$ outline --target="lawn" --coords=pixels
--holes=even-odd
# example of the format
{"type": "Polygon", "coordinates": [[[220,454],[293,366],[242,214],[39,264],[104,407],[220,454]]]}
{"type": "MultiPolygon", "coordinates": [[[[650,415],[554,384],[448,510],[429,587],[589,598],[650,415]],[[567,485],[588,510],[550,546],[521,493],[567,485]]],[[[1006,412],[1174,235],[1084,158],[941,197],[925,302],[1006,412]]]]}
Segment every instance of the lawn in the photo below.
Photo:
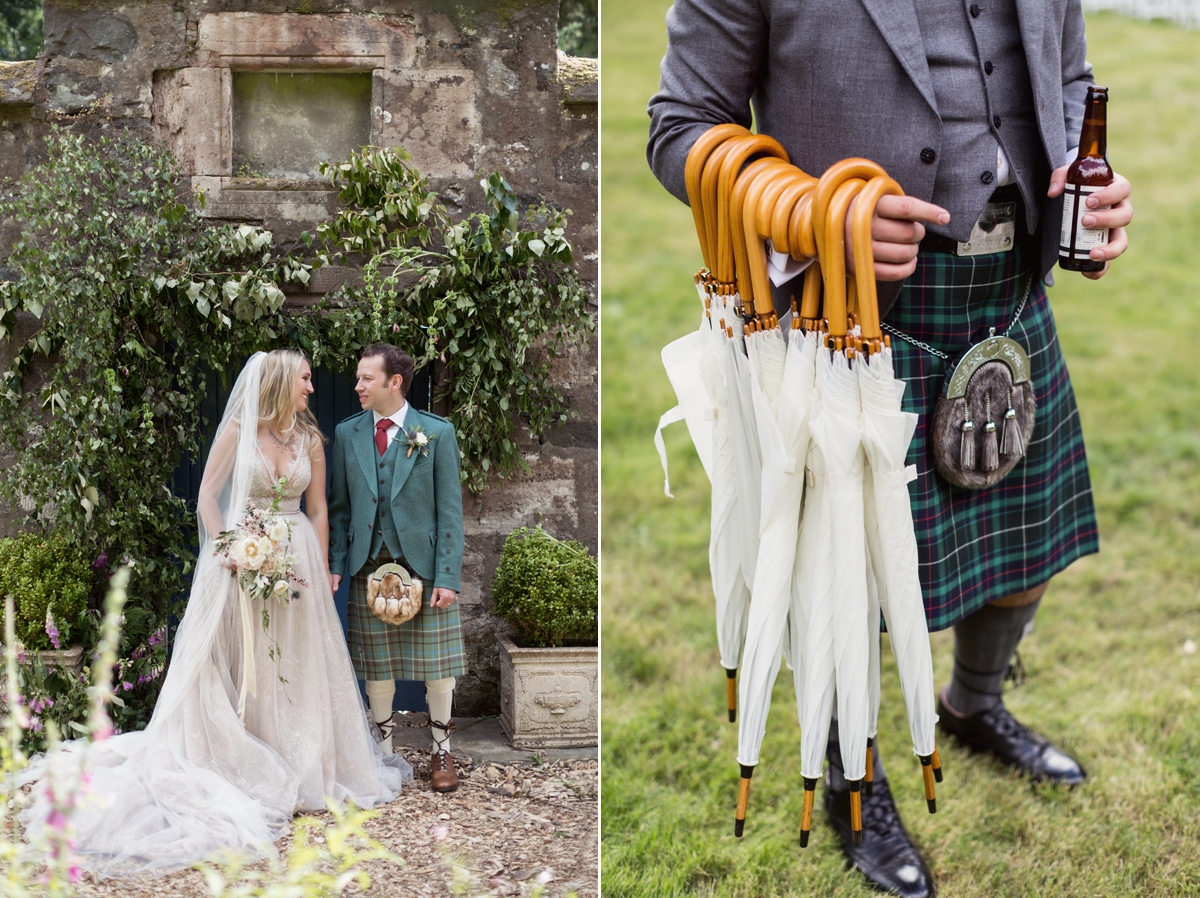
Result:
{"type": "MultiPolygon", "coordinates": [[[[1129,252],[1099,284],[1063,272],[1050,293],[1083,417],[1103,548],[1054,579],[1032,634],[1021,646],[1029,680],[1005,699],[1018,718],[1051,735],[1084,763],[1092,778],[1075,792],[1032,787],[989,760],[941,743],[946,774],[935,817],[926,812],[893,663],[886,646],[880,740],[898,806],[945,896],[1200,896],[1200,613],[1200,363],[1196,244],[1200,234],[1200,32],[1104,14],[1089,17],[1089,54],[1099,82],[1111,88],[1109,160],[1133,182],[1136,213],[1129,252]]],[[[820,810],[808,850],[796,847],[801,798],[798,730],[789,677],[779,678],[743,840],[732,835],[737,784],[736,727],[724,721],[724,673],[718,665],[707,564],[708,483],[682,424],[666,433],[675,499],[666,499],[652,437],[659,415],[675,402],[659,359],[661,346],[695,326],[698,305],[690,276],[701,264],[690,213],[657,184],[645,164],[646,100],[655,91],[665,39],[665,1],[605,0],[603,20],[602,263],[602,508],[603,578],[602,881],[604,896],[845,896],[873,894],[849,874],[820,810]]],[[[952,641],[946,631],[933,636],[936,681],[949,680],[952,641]]]]}

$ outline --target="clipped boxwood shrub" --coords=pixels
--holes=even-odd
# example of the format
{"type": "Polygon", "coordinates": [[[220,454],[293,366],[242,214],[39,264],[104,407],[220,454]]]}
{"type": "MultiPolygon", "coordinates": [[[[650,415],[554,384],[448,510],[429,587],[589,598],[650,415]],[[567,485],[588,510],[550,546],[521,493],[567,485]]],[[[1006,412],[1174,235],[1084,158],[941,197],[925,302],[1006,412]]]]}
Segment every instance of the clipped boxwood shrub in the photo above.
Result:
{"type": "Polygon", "coordinates": [[[534,529],[523,527],[513,531],[506,540],[492,586],[495,614],[514,626],[518,642],[527,647],[544,647],[570,645],[595,645],[597,640],[598,571],[596,559],[589,555],[583,545],[576,541],[559,541],[539,528],[534,529]]]}
{"type": "Polygon", "coordinates": [[[34,533],[26,533],[16,538],[0,539],[0,597],[12,594],[16,605],[16,635],[27,649],[50,650],[54,648],[45,629],[47,610],[51,611],[60,634],[60,644],[67,649],[72,639],[72,629],[81,623],[93,585],[93,573],[87,561],[61,538],[46,538],[34,533]]]}

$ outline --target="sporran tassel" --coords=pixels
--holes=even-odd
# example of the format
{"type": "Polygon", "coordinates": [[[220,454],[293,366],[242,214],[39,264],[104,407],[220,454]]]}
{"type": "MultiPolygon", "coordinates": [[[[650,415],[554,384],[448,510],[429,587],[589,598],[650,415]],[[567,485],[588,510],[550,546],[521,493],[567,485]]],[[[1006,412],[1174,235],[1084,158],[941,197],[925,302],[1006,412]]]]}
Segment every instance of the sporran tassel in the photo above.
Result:
{"type": "Polygon", "coordinates": [[[970,420],[968,408],[966,417],[961,427],[960,466],[962,470],[974,470],[974,436],[975,424],[970,420]]]}
{"type": "Polygon", "coordinates": [[[1008,407],[1005,414],[1004,428],[1001,446],[1001,455],[1021,457],[1024,453],[1023,437],[1017,422],[1017,414],[1012,404],[1012,393],[1010,389],[1008,396],[1008,407]]]}
{"type": "Polygon", "coordinates": [[[985,416],[986,420],[983,453],[983,471],[995,471],[999,466],[999,461],[997,429],[996,423],[991,420],[990,403],[990,393],[985,398],[985,416]]]}

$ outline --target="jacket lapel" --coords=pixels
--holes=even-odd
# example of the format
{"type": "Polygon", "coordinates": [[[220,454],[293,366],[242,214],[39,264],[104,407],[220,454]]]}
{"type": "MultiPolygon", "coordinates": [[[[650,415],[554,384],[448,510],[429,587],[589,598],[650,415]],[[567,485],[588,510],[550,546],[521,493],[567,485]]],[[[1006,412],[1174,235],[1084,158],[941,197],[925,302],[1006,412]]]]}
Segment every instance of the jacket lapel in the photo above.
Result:
{"type": "MultiPolygon", "coordinates": [[[[1054,42],[1061,40],[1061,15],[1058,19],[1059,29],[1051,27],[1051,5],[1042,0],[1017,0],[1016,7],[1020,31],[1033,93],[1039,131],[1048,152],[1054,147],[1049,140],[1049,129],[1043,127],[1043,123],[1060,121],[1062,116],[1061,66],[1061,45],[1054,42]],[[1047,83],[1047,74],[1052,74],[1054,83],[1047,83]]],[[[1063,159],[1051,159],[1051,168],[1064,164],[1063,159]]]]}
{"type": "Polygon", "coordinates": [[[378,454],[374,442],[374,436],[373,415],[367,414],[361,418],[356,431],[351,440],[354,452],[373,495],[378,498],[379,492],[377,484],[377,460],[378,454]]]}
{"type": "Polygon", "coordinates": [[[398,455],[395,461],[391,493],[391,499],[394,500],[407,480],[418,457],[418,453],[415,449],[409,455],[409,448],[405,441],[405,433],[416,426],[423,424],[416,409],[410,406],[403,426],[397,435],[396,447],[398,455]]]}
{"type": "Polygon", "coordinates": [[[931,108],[937,113],[936,98],[913,0],[863,0],[864,5],[890,48],[931,108]]]}

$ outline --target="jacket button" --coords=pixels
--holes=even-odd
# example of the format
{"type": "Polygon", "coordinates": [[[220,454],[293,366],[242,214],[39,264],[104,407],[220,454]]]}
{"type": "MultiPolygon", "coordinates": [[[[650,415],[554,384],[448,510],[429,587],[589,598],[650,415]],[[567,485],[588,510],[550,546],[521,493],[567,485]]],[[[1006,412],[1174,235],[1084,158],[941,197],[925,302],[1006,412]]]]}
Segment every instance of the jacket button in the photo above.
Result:
{"type": "Polygon", "coordinates": [[[994,68],[993,64],[990,60],[985,62],[984,67],[985,73],[989,75],[993,73],[994,68]]]}
{"type": "Polygon", "coordinates": [[[372,501],[373,503],[377,503],[377,499],[374,497],[373,496],[372,501]]]}
{"type": "Polygon", "coordinates": [[[978,4],[973,4],[969,8],[969,12],[972,18],[976,18],[981,14],[981,9],[978,4]]]}
{"type": "Polygon", "coordinates": [[[983,172],[980,177],[981,182],[986,185],[991,183],[994,178],[994,174],[989,170],[983,172]]]}
{"type": "Polygon", "coordinates": [[[1000,115],[994,115],[992,121],[995,128],[999,129],[1002,121],[1000,115]]]}
{"type": "Polygon", "coordinates": [[[928,164],[932,164],[936,159],[936,151],[930,147],[925,147],[920,152],[920,158],[923,163],[928,164]]]}
{"type": "Polygon", "coordinates": [[[445,572],[450,572],[450,568],[451,567],[447,566],[444,568],[445,572]]]}

